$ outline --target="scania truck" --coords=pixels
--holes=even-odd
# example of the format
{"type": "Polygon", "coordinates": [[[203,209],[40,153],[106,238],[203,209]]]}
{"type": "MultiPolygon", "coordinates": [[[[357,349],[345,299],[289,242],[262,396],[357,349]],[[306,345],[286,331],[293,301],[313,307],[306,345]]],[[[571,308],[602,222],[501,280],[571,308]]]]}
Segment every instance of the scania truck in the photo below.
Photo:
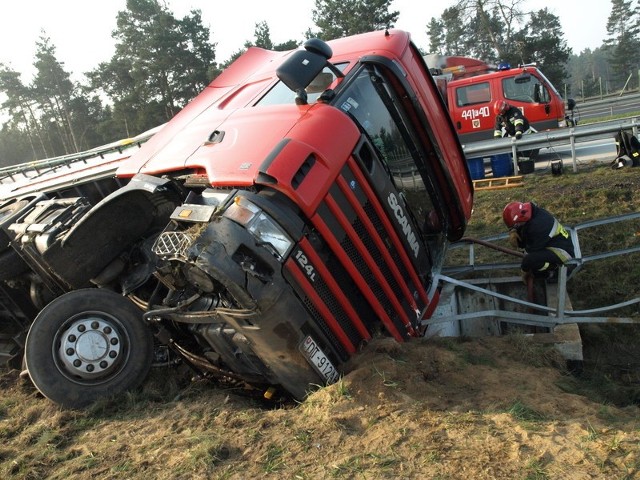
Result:
{"type": "Polygon", "coordinates": [[[400,343],[424,333],[420,322],[432,314],[440,296],[436,280],[449,243],[461,238],[471,214],[474,189],[456,132],[427,65],[406,31],[390,29],[324,42],[313,38],[294,51],[278,52],[251,47],[133,154],[125,154],[107,166],[103,161],[69,173],[57,171],[3,189],[0,211],[0,318],[3,360],[25,365],[27,374],[43,395],[65,407],[76,408],[141,385],[154,362],[179,363],[216,382],[269,398],[304,398],[315,387],[337,381],[346,362],[377,336],[390,336],[400,343]]]}

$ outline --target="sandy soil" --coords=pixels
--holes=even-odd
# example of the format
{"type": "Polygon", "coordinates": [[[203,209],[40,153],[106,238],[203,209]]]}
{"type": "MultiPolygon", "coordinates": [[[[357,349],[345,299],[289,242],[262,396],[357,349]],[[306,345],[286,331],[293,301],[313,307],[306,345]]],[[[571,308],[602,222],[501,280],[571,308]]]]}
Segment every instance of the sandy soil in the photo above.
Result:
{"type": "Polygon", "coordinates": [[[578,380],[566,372],[554,351],[532,344],[522,335],[468,340],[422,339],[403,344],[387,339],[376,340],[352,364],[340,382],[312,393],[305,402],[269,410],[246,398],[199,382],[181,389],[172,384],[169,372],[156,371],[142,393],[100,405],[87,412],[63,411],[26,386],[15,383],[15,373],[5,373],[1,382],[4,392],[0,406],[0,478],[244,479],[265,478],[282,479],[380,479],[640,479],[640,410],[637,406],[617,407],[574,393],[578,380]]]}

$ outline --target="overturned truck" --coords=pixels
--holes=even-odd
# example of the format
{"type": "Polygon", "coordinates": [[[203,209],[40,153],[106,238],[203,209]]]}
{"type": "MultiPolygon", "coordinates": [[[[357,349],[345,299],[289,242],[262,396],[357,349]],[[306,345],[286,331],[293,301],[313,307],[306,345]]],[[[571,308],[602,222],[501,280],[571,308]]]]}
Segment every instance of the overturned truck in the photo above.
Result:
{"type": "Polygon", "coordinates": [[[222,384],[239,386],[268,398],[304,398],[313,387],[337,381],[343,364],[375,336],[388,335],[400,342],[424,334],[423,320],[433,314],[439,296],[435,276],[441,269],[448,243],[462,238],[472,209],[473,187],[455,131],[422,56],[405,31],[387,30],[331,41],[308,40],[301,49],[283,53],[250,48],[165,126],[131,155],[123,155],[112,169],[59,174],[54,179],[17,183],[4,191],[0,212],[2,349],[5,361],[24,362],[32,381],[47,398],[72,409],[140,385],[154,363],[171,357],[222,384]]]}

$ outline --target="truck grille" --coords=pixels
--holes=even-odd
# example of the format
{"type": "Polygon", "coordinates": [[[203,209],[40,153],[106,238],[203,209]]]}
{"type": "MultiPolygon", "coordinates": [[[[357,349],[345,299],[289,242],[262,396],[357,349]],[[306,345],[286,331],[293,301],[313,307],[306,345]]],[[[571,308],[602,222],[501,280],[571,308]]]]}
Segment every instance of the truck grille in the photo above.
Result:
{"type": "Polygon", "coordinates": [[[350,160],[343,169],[311,220],[315,231],[300,242],[285,265],[292,278],[292,282],[319,326],[334,344],[340,356],[348,356],[373,336],[380,323],[398,342],[416,334],[418,314],[428,303],[426,291],[399,238],[377,197],[354,160],[350,160]]]}
{"type": "Polygon", "coordinates": [[[153,245],[152,250],[158,257],[166,259],[175,258],[181,259],[186,258],[186,252],[193,241],[192,237],[186,233],[181,231],[167,231],[160,234],[153,245]]]}

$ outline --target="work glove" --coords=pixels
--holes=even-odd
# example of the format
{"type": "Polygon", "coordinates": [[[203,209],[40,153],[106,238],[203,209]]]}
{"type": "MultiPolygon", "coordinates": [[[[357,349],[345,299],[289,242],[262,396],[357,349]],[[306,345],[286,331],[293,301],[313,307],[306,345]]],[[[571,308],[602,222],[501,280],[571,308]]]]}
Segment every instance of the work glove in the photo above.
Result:
{"type": "Polygon", "coordinates": [[[520,243],[521,239],[518,233],[515,229],[511,229],[510,231],[509,229],[509,237],[508,242],[510,246],[514,249],[518,249],[520,247],[520,243]]]}
{"type": "Polygon", "coordinates": [[[516,139],[521,139],[523,134],[522,133],[521,131],[516,131],[515,136],[516,139]]]}

